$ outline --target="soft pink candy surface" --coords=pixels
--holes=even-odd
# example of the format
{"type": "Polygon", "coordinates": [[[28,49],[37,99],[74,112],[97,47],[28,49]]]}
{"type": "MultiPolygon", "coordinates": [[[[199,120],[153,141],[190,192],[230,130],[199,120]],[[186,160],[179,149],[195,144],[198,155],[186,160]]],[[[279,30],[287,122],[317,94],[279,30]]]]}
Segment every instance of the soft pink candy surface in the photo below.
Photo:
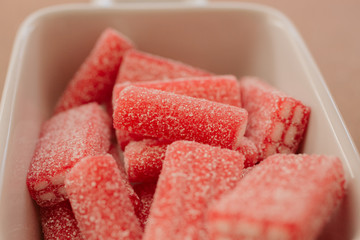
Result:
{"type": "Polygon", "coordinates": [[[148,89],[130,86],[123,90],[120,94],[116,102],[113,120],[115,128],[137,134],[164,139],[171,141],[176,140],[191,140],[216,146],[221,146],[227,148],[236,148],[245,131],[247,120],[247,113],[244,109],[220,103],[209,101],[152,89],[148,89]]]}
{"type": "Polygon", "coordinates": [[[125,185],[118,167],[117,163],[111,155],[99,156],[83,158],[68,174],[65,181],[66,190],[81,232],[85,239],[91,240],[100,239],[113,240],[123,239],[134,240],[141,239],[142,231],[140,224],[136,216],[125,185]]]}
{"type": "Polygon", "coordinates": [[[132,42],[114,29],[108,28],[101,34],[89,56],[87,58],[70,81],[58,102],[56,107],[55,112],[59,112],[84,104],[95,101],[99,103],[107,103],[111,98],[112,89],[114,85],[118,71],[120,65],[124,54],[127,50],[133,47],[132,42]]]}
{"type": "Polygon", "coordinates": [[[106,153],[110,147],[111,125],[111,120],[103,109],[97,103],[90,103],[58,114],[53,117],[44,124],[41,131],[27,176],[27,185],[32,198],[41,206],[50,206],[65,200],[67,197],[64,187],[65,174],[82,158],[88,156],[92,156],[106,153]]]}
{"type": "Polygon", "coordinates": [[[250,167],[254,165],[258,162],[258,156],[259,152],[257,148],[253,142],[248,138],[246,137],[242,137],[238,142],[238,146],[235,150],[239,152],[244,155],[245,159],[244,166],[245,168],[250,167]]]}
{"type": "Polygon", "coordinates": [[[136,192],[140,199],[142,204],[142,207],[139,215],[138,216],[140,222],[143,227],[145,227],[146,223],[147,223],[148,217],[153,200],[153,199],[157,184],[156,182],[150,182],[148,183],[144,183],[136,184],[134,187],[135,192],[136,192]]]}
{"type": "Polygon", "coordinates": [[[310,108],[306,106],[299,101],[277,90],[271,86],[254,77],[246,77],[240,80],[242,101],[243,107],[248,111],[249,115],[248,124],[245,136],[254,142],[259,152],[259,161],[275,153],[295,153],[298,149],[300,143],[304,136],[307,126],[310,114],[310,108]]]}
{"type": "Polygon", "coordinates": [[[226,194],[217,202],[210,207],[209,221],[210,239],[227,239],[232,240],[251,239],[255,240],[280,239],[316,239],[322,228],[344,196],[344,173],[341,162],[338,158],[320,155],[296,155],[277,154],[269,157],[251,170],[239,183],[235,189],[226,194]]]}
{"type": "Polygon", "coordinates": [[[180,62],[169,59],[133,49],[125,53],[123,62],[120,68],[118,76],[116,80],[117,83],[130,81],[129,82],[149,81],[158,80],[163,80],[183,77],[198,76],[208,76],[213,75],[203,70],[198,69],[180,62]]]}
{"type": "Polygon", "coordinates": [[[133,205],[135,213],[138,217],[140,216],[142,209],[142,204],[140,200],[138,195],[135,192],[129,181],[128,176],[125,170],[123,163],[122,159],[121,161],[119,150],[115,144],[113,144],[110,149],[109,152],[112,156],[116,162],[120,171],[121,176],[121,180],[123,181],[124,186],[125,186],[128,193],[130,199],[133,205]]]}
{"type": "Polygon", "coordinates": [[[118,96],[121,91],[125,88],[130,85],[140,87],[160,90],[188,96],[196,98],[200,98],[231,105],[239,107],[241,106],[241,101],[239,84],[235,76],[229,75],[225,75],[223,76],[190,77],[165,80],[158,81],[138,82],[129,82],[119,83],[114,86],[113,95],[113,102],[115,103],[118,96]]]}
{"type": "Polygon", "coordinates": [[[153,139],[146,139],[136,142],[131,142],[125,147],[124,156],[125,169],[130,182],[152,182],[157,180],[162,168],[162,166],[165,156],[166,149],[169,143],[153,139]]]}
{"type": "Polygon", "coordinates": [[[243,166],[244,156],[235,151],[220,148],[194,142],[182,141],[177,141],[168,146],[162,171],[158,183],[143,239],[146,240],[164,240],[170,239],[174,240],[193,239],[208,239],[207,230],[205,223],[209,204],[226,192],[233,188],[240,179],[243,166]]]}
{"type": "Polygon", "coordinates": [[[75,218],[70,205],[69,201],[65,201],[60,203],[53,206],[49,207],[40,208],[40,216],[44,240],[83,240],[75,218]]]}

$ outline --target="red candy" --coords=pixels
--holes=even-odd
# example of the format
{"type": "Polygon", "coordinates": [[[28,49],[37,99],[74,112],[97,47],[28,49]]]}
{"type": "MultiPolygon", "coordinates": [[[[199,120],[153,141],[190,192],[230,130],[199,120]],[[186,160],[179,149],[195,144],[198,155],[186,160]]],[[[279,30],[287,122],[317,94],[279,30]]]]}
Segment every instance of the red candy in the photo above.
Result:
{"type": "Polygon", "coordinates": [[[255,240],[290,239],[316,239],[321,230],[344,195],[344,174],[341,162],[338,158],[319,155],[293,155],[277,154],[267,158],[247,174],[235,188],[210,207],[209,222],[210,239],[227,239],[232,240],[251,239],[255,240]]]}
{"type": "Polygon", "coordinates": [[[247,120],[247,113],[244,109],[224,104],[161,91],[130,86],[123,90],[118,97],[114,113],[114,126],[116,129],[125,130],[131,133],[163,139],[171,141],[176,140],[191,140],[216,146],[221,146],[227,148],[237,148],[239,144],[238,141],[242,138],[245,131],[247,120]]]}
{"type": "Polygon", "coordinates": [[[247,77],[240,80],[242,101],[243,107],[248,111],[249,115],[248,124],[245,136],[254,142],[259,152],[259,161],[275,153],[295,153],[304,135],[307,126],[310,113],[310,108],[304,105],[299,101],[286,95],[263,82],[255,78],[247,77]]]}
{"type": "Polygon", "coordinates": [[[116,102],[116,98],[123,89],[131,85],[133,86],[159,90],[188,96],[196,98],[201,98],[213,101],[231,105],[239,107],[241,106],[240,91],[239,84],[237,80],[234,76],[230,75],[223,76],[194,77],[179,78],[175,79],[158,81],[140,82],[136,82],[132,83],[128,82],[116,84],[113,91],[114,103],[116,102]]]}
{"type": "Polygon", "coordinates": [[[81,232],[85,239],[93,240],[98,239],[123,239],[134,240],[141,239],[142,235],[142,230],[138,220],[134,212],[133,206],[129,198],[128,193],[117,164],[111,155],[88,157],[83,159],[73,167],[66,177],[65,186],[68,193],[71,204],[81,232]]]}
{"type": "Polygon", "coordinates": [[[148,81],[159,80],[163,80],[183,77],[202,76],[210,76],[211,74],[203,70],[195,68],[177,61],[158,56],[132,49],[125,54],[123,62],[120,68],[118,76],[116,80],[117,83],[125,82],[129,81],[130,82],[148,81]]]}
{"type": "Polygon", "coordinates": [[[166,149],[168,145],[168,142],[159,141],[154,139],[146,139],[136,142],[131,142],[125,147],[124,156],[125,169],[128,175],[129,181],[134,182],[147,182],[156,181],[160,173],[162,168],[162,164],[165,156],[166,149]]]}
{"type": "Polygon", "coordinates": [[[57,104],[55,111],[56,113],[84,104],[95,101],[99,103],[107,103],[111,98],[112,89],[114,85],[124,52],[133,47],[133,45],[130,40],[116,31],[109,28],[102,33],[92,51],[71,80],[66,88],[57,104]]]}
{"type": "Polygon", "coordinates": [[[42,229],[44,236],[44,240],[59,240],[57,239],[66,240],[83,240],[75,218],[70,205],[70,204],[67,200],[56,205],[49,207],[40,208],[40,214],[42,229]]]}
{"type": "Polygon", "coordinates": [[[143,239],[145,240],[182,239],[207,239],[207,229],[205,225],[205,221],[209,204],[234,187],[241,178],[241,172],[243,168],[244,157],[238,152],[193,142],[183,141],[178,141],[169,145],[167,151],[162,171],[158,183],[143,239]]]}
{"type": "Polygon", "coordinates": [[[92,156],[106,153],[110,147],[111,125],[111,121],[105,111],[97,103],[91,103],[58,114],[53,117],[44,124],[41,131],[27,176],[27,185],[32,198],[41,206],[50,206],[65,200],[67,197],[64,187],[65,174],[82,158],[88,156],[92,156]]]}
{"type": "Polygon", "coordinates": [[[108,153],[112,155],[112,156],[116,162],[120,171],[121,176],[121,180],[123,181],[124,186],[125,186],[128,193],[130,199],[133,205],[135,213],[138,217],[140,216],[142,209],[142,204],[140,200],[138,195],[135,192],[129,181],[128,177],[119,154],[119,150],[117,149],[116,145],[112,145],[108,153]]]}
{"type": "Polygon", "coordinates": [[[152,204],[154,195],[156,188],[156,182],[149,182],[151,183],[146,183],[136,184],[134,187],[135,192],[136,192],[140,199],[142,204],[142,206],[139,217],[139,221],[144,228],[146,224],[148,219],[148,216],[150,212],[150,208],[152,204]]]}
{"type": "Polygon", "coordinates": [[[258,160],[258,155],[259,153],[254,143],[249,139],[245,137],[244,137],[239,140],[239,144],[237,148],[235,150],[239,152],[245,156],[245,160],[244,165],[245,168],[250,167],[256,164],[258,160]]]}

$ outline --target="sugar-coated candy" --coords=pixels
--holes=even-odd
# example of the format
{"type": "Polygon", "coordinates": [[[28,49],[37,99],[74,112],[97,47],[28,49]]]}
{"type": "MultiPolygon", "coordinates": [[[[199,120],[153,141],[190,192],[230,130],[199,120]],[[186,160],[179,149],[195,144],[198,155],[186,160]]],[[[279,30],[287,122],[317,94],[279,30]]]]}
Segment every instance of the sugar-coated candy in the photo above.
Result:
{"type": "Polygon", "coordinates": [[[142,209],[142,204],[139,197],[135,192],[129,181],[129,179],[125,170],[123,161],[121,160],[119,150],[117,147],[117,145],[113,144],[110,148],[109,152],[112,156],[116,162],[120,171],[121,176],[121,180],[123,181],[124,186],[125,186],[128,193],[130,199],[133,205],[135,213],[138,217],[140,216],[142,209]]]}
{"type": "Polygon", "coordinates": [[[83,239],[79,230],[78,225],[71,208],[69,201],[64,201],[62,202],[50,207],[40,207],[40,215],[41,223],[44,239],[45,240],[81,240],[83,239]]]}
{"type": "Polygon", "coordinates": [[[235,76],[229,75],[224,75],[222,76],[191,77],[190,77],[156,81],[140,82],[129,82],[119,83],[114,86],[113,95],[113,102],[116,102],[116,98],[123,89],[130,85],[140,87],[161,90],[161,91],[172,92],[177,94],[184,95],[196,98],[201,98],[213,101],[231,105],[239,107],[241,106],[241,101],[239,84],[235,76]]]}
{"type": "Polygon", "coordinates": [[[129,133],[129,132],[125,130],[115,129],[115,133],[118,145],[119,145],[122,151],[124,151],[126,146],[132,141],[140,141],[145,139],[148,138],[148,137],[141,135],[129,133]]]}
{"type": "Polygon", "coordinates": [[[153,139],[145,139],[141,141],[135,141],[131,142],[125,147],[124,156],[125,169],[128,176],[130,182],[151,182],[157,180],[162,168],[162,164],[164,160],[165,156],[166,149],[169,143],[170,142],[166,142],[153,139]]]}
{"type": "Polygon", "coordinates": [[[101,34],[89,56],[86,59],[71,80],[60,98],[57,104],[55,111],[56,113],[87,103],[95,101],[99,103],[106,103],[111,100],[111,94],[122,59],[125,52],[133,47],[132,42],[114,29],[108,28],[101,34]]]}
{"type": "Polygon", "coordinates": [[[32,198],[41,206],[50,206],[65,200],[67,196],[64,186],[64,181],[66,173],[83,157],[104,154],[108,151],[110,146],[111,126],[111,120],[105,111],[96,103],[92,103],[83,105],[58,114],[54,116],[43,125],[41,131],[27,176],[27,185],[32,198]]]}
{"type": "Polygon", "coordinates": [[[136,193],[139,197],[141,201],[142,205],[141,211],[138,217],[140,222],[143,227],[145,227],[153,200],[153,199],[157,184],[156,182],[149,182],[147,183],[142,183],[134,185],[134,189],[136,193]]]}
{"type": "Polygon", "coordinates": [[[178,141],[169,145],[167,149],[162,171],[160,175],[150,212],[143,239],[146,240],[158,240],[208,239],[208,234],[205,221],[209,204],[217,199],[223,194],[235,187],[236,183],[241,179],[244,157],[239,152],[189,141],[178,141]]]}
{"type": "Polygon", "coordinates": [[[210,239],[220,239],[239,240],[246,239],[261,240],[316,239],[325,223],[329,220],[331,214],[340,202],[344,195],[344,173],[341,161],[335,157],[320,155],[275,154],[269,157],[251,170],[238,184],[234,189],[226,194],[211,206],[209,212],[209,223],[210,239]]]}
{"type": "Polygon", "coordinates": [[[239,140],[239,142],[238,147],[235,149],[233,149],[240,152],[240,153],[244,155],[245,159],[244,166],[245,168],[250,167],[256,164],[258,160],[258,152],[257,148],[253,142],[248,138],[246,137],[244,137],[239,140]]]}
{"type": "Polygon", "coordinates": [[[247,113],[244,109],[225,104],[205,100],[152,89],[130,86],[121,91],[116,103],[113,119],[115,129],[125,130],[131,133],[163,139],[171,141],[178,140],[192,140],[206,144],[228,148],[237,148],[239,144],[238,141],[243,137],[247,122],[247,113]]]}
{"type": "Polygon", "coordinates": [[[185,64],[174,60],[139,51],[134,49],[130,49],[124,56],[124,59],[119,70],[119,73],[116,80],[117,83],[130,81],[131,82],[162,80],[184,77],[193,76],[210,76],[211,74],[205,71],[185,64]]]}
{"type": "Polygon", "coordinates": [[[310,114],[310,108],[306,106],[300,101],[288,96],[262,81],[253,77],[245,77],[240,81],[241,89],[242,103],[244,108],[248,111],[249,115],[248,124],[245,136],[254,142],[259,152],[259,161],[275,153],[295,153],[297,150],[306,130],[310,114]]]}
{"type": "Polygon", "coordinates": [[[92,240],[98,239],[115,240],[121,239],[136,240],[141,239],[142,235],[142,230],[139,221],[136,216],[125,185],[118,167],[117,163],[111,155],[104,155],[102,156],[86,157],[76,164],[66,176],[65,185],[74,214],[78,222],[78,226],[85,239],[92,240]]]}

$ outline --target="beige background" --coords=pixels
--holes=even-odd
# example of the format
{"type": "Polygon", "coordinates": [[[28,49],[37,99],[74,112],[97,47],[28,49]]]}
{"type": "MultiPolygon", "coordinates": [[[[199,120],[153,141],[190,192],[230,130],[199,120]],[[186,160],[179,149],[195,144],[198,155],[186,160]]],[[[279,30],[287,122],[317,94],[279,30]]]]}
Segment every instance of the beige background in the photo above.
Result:
{"type": "MultiPolygon", "coordinates": [[[[356,146],[360,149],[360,127],[357,126],[360,122],[360,113],[359,109],[360,99],[360,12],[360,0],[347,0],[343,1],[335,0],[300,0],[296,1],[284,0],[248,0],[248,2],[253,2],[266,4],[274,7],[286,14],[294,23],[302,35],[321,71],[338,106],[348,128],[355,142],[356,146]]],[[[19,0],[0,0],[0,93],[2,91],[12,47],[17,29],[23,20],[31,13],[40,8],[51,5],[75,2],[89,2],[89,0],[33,0],[29,1],[19,0]]]]}

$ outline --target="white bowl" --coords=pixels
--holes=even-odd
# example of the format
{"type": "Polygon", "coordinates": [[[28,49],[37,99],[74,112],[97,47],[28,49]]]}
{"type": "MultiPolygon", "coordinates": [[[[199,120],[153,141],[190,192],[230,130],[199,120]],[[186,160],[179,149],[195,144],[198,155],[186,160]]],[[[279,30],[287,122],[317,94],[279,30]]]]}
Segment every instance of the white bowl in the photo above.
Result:
{"type": "Polygon", "coordinates": [[[360,239],[360,159],[320,73],[298,33],[288,19],[276,10],[259,5],[239,3],[213,3],[203,4],[181,3],[121,3],[110,7],[87,4],[52,7],[37,12],[29,17],[23,24],[18,33],[12,56],[1,103],[0,122],[0,159],[1,163],[0,182],[0,239],[40,239],[40,230],[36,208],[30,197],[25,184],[27,170],[31,159],[42,122],[50,117],[56,101],[70,78],[88,53],[101,31],[107,27],[112,27],[129,36],[137,45],[139,49],[183,61],[219,74],[254,75],[261,77],[283,91],[301,100],[312,108],[312,112],[308,130],[302,149],[304,153],[319,153],[339,156],[343,162],[348,183],[348,194],[344,202],[325,229],[320,239],[360,239]]]}

